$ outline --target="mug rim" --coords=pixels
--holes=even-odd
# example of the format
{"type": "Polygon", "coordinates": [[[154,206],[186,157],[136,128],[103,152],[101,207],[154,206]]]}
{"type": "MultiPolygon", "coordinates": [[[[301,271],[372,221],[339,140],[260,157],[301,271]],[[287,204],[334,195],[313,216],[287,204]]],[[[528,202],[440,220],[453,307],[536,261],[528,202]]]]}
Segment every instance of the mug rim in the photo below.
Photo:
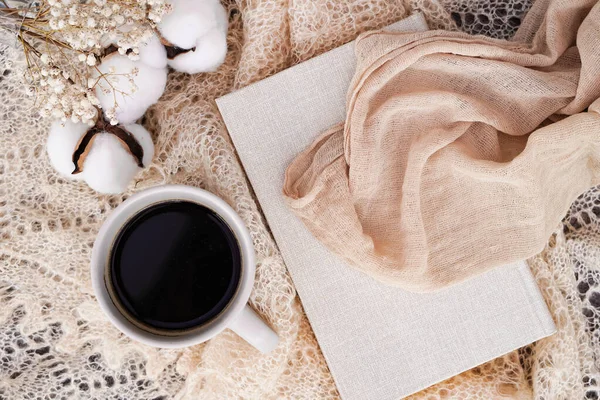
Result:
{"type": "Polygon", "coordinates": [[[137,192],[127,199],[113,210],[103,223],[94,242],[91,260],[91,274],[92,286],[99,305],[112,324],[130,338],[151,346],[165,348],[181,348],[201,343],[213,337],[222,331],[242,312],[248,301],[254,283],[255,265],[255,256],[253,243],[248,230],[241,218],[223,199],[201,188],[183,185],[160,185],[137,192]],[[140,211],[156,203],[178,200],[194,202],[210,209],[216,213],[227,223],[237,240],[241,256],[241,272],[236,292],[225,308],[214,318],[188,332],[177,335],[161,335],[144,330],[139,327],[122,314],[112,300],[105,283],[105,272],[115,238],[125,224],[140,211]]]}

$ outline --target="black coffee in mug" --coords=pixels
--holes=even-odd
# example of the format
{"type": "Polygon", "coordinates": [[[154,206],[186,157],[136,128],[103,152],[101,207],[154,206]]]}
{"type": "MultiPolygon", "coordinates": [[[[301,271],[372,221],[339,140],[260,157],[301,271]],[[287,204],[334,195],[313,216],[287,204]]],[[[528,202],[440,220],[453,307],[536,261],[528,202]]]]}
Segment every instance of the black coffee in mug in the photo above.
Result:
{"type": "Polygon", "coordinates": [[[156,330],[160,335],[189,330],[208,322],[225,309],[236,293],[240,280],[242,262],[239,245],[231,229],[220,216],[208,208],[192,202],[182,201],[169,201],[150,206],[136,214],[123,226],[112,246],[106,283],[113,302],[130,321],[145,329],[156,330]]]}

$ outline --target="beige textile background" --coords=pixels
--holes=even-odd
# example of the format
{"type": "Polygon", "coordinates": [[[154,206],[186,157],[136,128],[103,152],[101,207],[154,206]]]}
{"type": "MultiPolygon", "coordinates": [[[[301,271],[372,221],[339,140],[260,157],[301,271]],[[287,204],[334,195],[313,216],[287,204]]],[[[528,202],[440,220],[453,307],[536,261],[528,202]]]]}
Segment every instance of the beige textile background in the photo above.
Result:
{"type": "MultiPolygon", "coordinates": [[[[18,79],[18,53],[12,49],[14,38],[0,36],[0,302],[0,398],[12,400],[37,397],[117,399],[222,398],[264,399],[269,398],[335,398],[339,397],[278,252],[261,217],[212,99],[351,40],[364,30],[385,26],[418,8],[426,14],[429,26],[478,32],[504,37],[512,35],[529,5],[521,1],[481,2],[368,0],[228,0],[224,3],[230,12],[229,53],[225,64],[214,74],[189,75],[170,73],[166,93],[143,121],[155,139],[156,157],[150,169],[122,196],[99,196],[81,183],[65,182],[51,170],[43,147],[48,123],[36,117],[18,79]],[[257,282],[250,302],[275,326],[282,338],[282,346],[271,356],[258,355],[233,333],[226,332],[208,343],[181,351],[157,350],[131,342],[116,331],[103,317],[92,294],[88,268],[91,246],[105,215],[133,192],[160,183],[182,183],[206,188],[227,200],[248,224],[258,252],[257,282]]],[[[545,251],[530,262],[560,329],[558,335],[478,368],[421,393],[416,397],[513,398],[536,394],[547,398],[580,398],[584,391],[595,391],[598,376],[594,360],[598,348],[596,306],[600,307],[597,264],[600,245],[595,191],[582,198],[567,221],[567,234],[559,229],[545,251]]]]}

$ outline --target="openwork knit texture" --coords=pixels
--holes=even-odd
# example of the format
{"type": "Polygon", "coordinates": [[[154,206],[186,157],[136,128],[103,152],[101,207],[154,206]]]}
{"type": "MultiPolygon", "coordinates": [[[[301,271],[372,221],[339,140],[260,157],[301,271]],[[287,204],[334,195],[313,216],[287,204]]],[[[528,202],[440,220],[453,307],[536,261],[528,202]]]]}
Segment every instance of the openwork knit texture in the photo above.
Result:
{"type": "MultiPolygon", "coordinates": [[[[239,0],[225,3],[230,12],[229,55],[217,73],[191,76],[171,72],[166,93],[143,121],[155,139],[156,156],[152,165],[123,196],[99,196],[82,183],[67,182],[52,171],[43,148],[48,127],[32,110],[32,101],[25,94],[16,72],[21,63],[12,38],[0,37],[0,67],[0,231],[0,399],[74,398],[89,399],[223,399],[338,398],[336,388],[276,247],[257,208],[212,99],[235,88],[239,88],[349,40],[364,30],[380,27],[405,16],[414,8],[424,11],[431,27],[457,29],[450,13],[460,4],[417,0],[404,6],[395,1],[377,1],[378,15],[358,1],[239,0]],[[283,344],[269,356],[261,356],[229,330],[205,344],[182,350],[159,350],[137,344],[124,337],[104,318],[92,294],[88,267],[92,243],[105,215],[133,192],[162,183],[181,183],[203,187],[226,199],[248,224],[258,253],[257,280],[250,302],[277,329],[283,344]]],[[[435,386],[414,398],[456,397],[467,398],[498,398],[498,393],[526,395],[532,391],[545,399],[582,397],[570,395],[596,386],[592,357],[599,351],[598,338],[589,339],[600,323],[600,273],[594,270],[600,251],[600,212],[593,211],[600,191],[580,203],[566,234],[557,231],[555,243],[531,263],[560,327],[560,334],[435,386]],[[572,380],[562,380],[567,371],[572,380]]],[[[500,2],[510,13],[528,8],[527,3],[500,2]]],[[[472,15],[492,15],[475,3],[466,3],[472,15]]],[[[499,36],[511,33],[492,32],[499,36]]]]}

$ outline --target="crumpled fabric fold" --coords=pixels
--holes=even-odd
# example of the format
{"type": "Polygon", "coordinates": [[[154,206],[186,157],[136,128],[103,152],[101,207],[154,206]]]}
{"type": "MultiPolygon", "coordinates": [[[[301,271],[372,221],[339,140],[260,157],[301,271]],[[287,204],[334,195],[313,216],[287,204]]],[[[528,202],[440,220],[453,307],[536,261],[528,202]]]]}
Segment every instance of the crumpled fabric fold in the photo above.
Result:
{"type": "Polygon", "coordinates": [[[499,40],[446,31],[414,33],[368,32],[356,41],[357,69],[348,93],[346,121],[326,132],[292,162],[287,170],[283,191],[289,206],[321,242],[351,265],[381,281],[412,291],[434,291],[497,267],[538,254],[577,196],[600,182],[600,5],[595,0],[555,0],[548,3],[546,14],[528,14],[521,29],[535,33],[529,43],[499,40]]]}

